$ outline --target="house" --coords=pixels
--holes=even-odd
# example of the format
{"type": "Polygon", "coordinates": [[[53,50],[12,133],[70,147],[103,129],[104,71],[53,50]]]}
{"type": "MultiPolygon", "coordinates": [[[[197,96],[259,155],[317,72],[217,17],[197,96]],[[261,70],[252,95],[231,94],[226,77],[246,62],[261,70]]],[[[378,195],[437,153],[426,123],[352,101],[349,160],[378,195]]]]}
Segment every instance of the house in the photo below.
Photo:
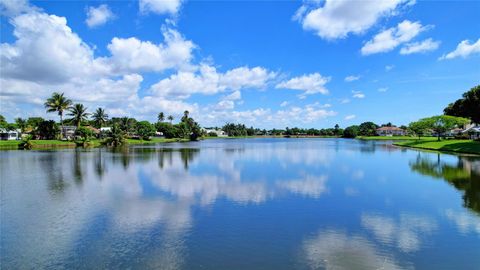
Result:
{"type": "Polygon", "coordinates": [[[470,139],[476,140],[480,139],[480,126],[470,126],[472,127],[468,128],[462,132],[468,134],[470,137],[470,139]]]}
{"type": "Polygon", "coordinates": [[[64,137],[65,138],[71,140],[69,139],[74,139],[75,134],[77,127],[75,126],[63,126],[62,134],[64,137]]]}
{"type": "Polygon", "coordinates": [[[450,130],[445,133],[445,136],[450,137],[454,137],[458,135],[462,134],[462,133],[464,130],[460,128],[455,128],[451,130],[450,130]]]}
{"type": "Polygon", "coordinates": [[[402,129],[394,126],[388,127],[389,126],[385,126],[383,127],[377,128],[376,131],[377,135],[382,136],[402,136],[406,135],[406,134],[405,130],[402,129]]]}
{"type": "Polygon", "coordinates": [[[19,140],[21,136],[20,134],[22,134],[17,130],[11,130],[3,129],[4,128],[0,129],[0,140],[19,140]]]}
{"type": "Polygon", "coordinates": [[[208,129],[202,128],[203,132],[207,133],[205,134],[209,134],[213,133],[217,135],[219,137],[226,137],[228,136],[226,132],[220,129],[208,129]]]}

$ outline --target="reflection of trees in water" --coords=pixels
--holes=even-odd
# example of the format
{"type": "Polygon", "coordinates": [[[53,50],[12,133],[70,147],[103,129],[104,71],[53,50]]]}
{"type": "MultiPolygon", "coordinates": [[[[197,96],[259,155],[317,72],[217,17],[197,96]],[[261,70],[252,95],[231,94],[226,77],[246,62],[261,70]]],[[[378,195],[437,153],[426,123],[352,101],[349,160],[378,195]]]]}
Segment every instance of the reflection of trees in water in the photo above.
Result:
{"type": "Polygon", "coordinates": [[[105,172],[106,168],[105,162],[103,156],[103,150],[100,148],[98,148],[98,150],[95,155],[94,162],[95,172],[99,178],[99,180],[101,180],[105,172]]]}
{"type": "Polygon", "coordinates": [[[374,153],[376,149],[377,143],[378,142],[365,140],[360,140],[360,149],[359,147],[360,152],[365,153],[374,153]]]}
{"type": "Polygon", "coordinates": [[[167,148],[163,148],[158,150],[158,163],[160,168],[163,169],[165,165],[165,162],[168,161],[169,166],[172,166],[173,162],[173,153],[172,149],[167,148]]]}
{"type": "Polygon", "coordinates": [[[193,161],[200,151],[200,149],[196,148],[146,148],[134,148],[122,147],[124,148],[114,149],[112,151],[118,155],[113,155],[113,162],[120,160],[125,169],[127,169],[132,159],[136,162],[141,162],[145,163],[155,158],[158,158],[159,167],[162,168],[165,166],[165,161],[168,161],[168,165],[172,165],[174,153],[178,153],[181,160],[182,160],[185,170],[188,170],[189,164],[193,161]]]}
{"type": "Polygon", "coordinates": [[[180,156],[183,162],[185,170],[188,170],[189,164],[189,163],[193,161],[194,159],[198,154],[199,153],[199,149],[189,148],[181,148],[183,149],[179,149],[180,153],[180,156]]]}
{"type": "Polygon", "coordinates": [[[49,151],[40,157],[43,165],[44,170],[47,175],[46,177],[48,182],[48,187],[49,191],[55,195],[62,194],[67,186],[64,180],[63,172],[62,168],[55,167],[60,165],[62,160],[58,158],[60,154],[55,151],[49,151]]]}
{"type": "Polygon", "coordinates": [[[449,164],[442,161],[439,154],[437,155],[437,159],[433,160],[425,156],[419,154],[414,162],[410,162],[410,167],[412,170],[421,174],[445,180],[456,188],[456,189],[464,191],[463,197],[464,207],[471,209],[480,214],[480,173],[477,167],[479,166],[480,160],[472,158],[462,157],[459,156],[456,164],[449,164]]]}
{"type": "Polygon", "coordinates": [[[83,183],[83,176],[81,160],[81,153],[82,155],[80,148],[76,148],[75,150],[74,157],[74,168],[73,170],[75,182],[78,185],[82,185],[83,183]]]}

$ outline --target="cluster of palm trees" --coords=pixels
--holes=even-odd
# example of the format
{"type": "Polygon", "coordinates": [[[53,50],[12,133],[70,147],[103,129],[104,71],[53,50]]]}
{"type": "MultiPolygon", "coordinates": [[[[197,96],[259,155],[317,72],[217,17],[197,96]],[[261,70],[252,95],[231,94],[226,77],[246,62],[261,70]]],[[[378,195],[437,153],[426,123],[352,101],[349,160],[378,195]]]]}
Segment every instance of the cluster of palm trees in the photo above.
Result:
{"type": "MultiPolygon", "coordinates": [[[[158,122],[164,122],[165,118],[165,114],[162,112],[159,113],[157,118],[158,122]]],[[[168,119],[171,124],[172,122],[174,119],[175,118],[171,115],[170,115],[166,118],[168,119]]]]}
{"type": "MultiPolygon", "coordinates": [[[[48,98],[44,105],[48,113],[49,112],[57,112],[60,118],[61,132],[63,138],[64,132],[64,122],[63,117],[65,112],[68,112],[67,115],[70,116],[69,122],[71,122],[79,128],[82,122],[87,121],[90,115],[87,111],[87,107],[82,104],[78,103],[74,104],[71,100],[65,97],[63,93],[54,92],[50,98],[48,98]]],[[[100,127],[108,121],[108,116],[103,108],[98,108],[92,115],[93,121],[100,127]]]]}

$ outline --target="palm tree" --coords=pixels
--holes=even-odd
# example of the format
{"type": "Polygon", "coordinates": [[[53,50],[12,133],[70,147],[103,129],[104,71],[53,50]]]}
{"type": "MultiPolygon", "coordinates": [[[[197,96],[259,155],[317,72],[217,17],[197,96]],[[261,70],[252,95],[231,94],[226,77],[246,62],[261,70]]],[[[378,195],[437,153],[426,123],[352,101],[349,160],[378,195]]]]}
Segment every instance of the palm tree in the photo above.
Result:
{"type": "Polygon", "coordinates": [[[97,127],[101,128],[103,124],[105,124],[108,120],[108,114],[106,114],[104,109],[100,108],[97,108],[97,109],[93,115],[92,116],[92,117],[94,121],[97,126],[97,127]]]}
{"type": "Polygon", "coordinates": [[[79,128],[82,121],[86,121],[88,117],[89,113],[85,112],[87,111],[87,108],[82,104],[74,104],[74,106],[70,108],[70,112],[68,115],[73,117],[70,120],[79,128]]]}
{"type": "Polygon", "coordinates": [[[25,119],[21,118],[16,118],[15,121],[16,124],[19,129],[20,129],[22,133],[24,133],[27,126],[27,123],[25,119]]]}
{"type": "Polygon", "coordinates": [[[72,103],[72,101],[64,96],[64,93],[58,94],[60,93],[54,92],[52,95],[52,97],[48,98],[44,105],[47,110],[47,112],[57,112],[60,117],[60,121],[62,132],[61,130],[62,137],[64,132],[63,123],[63,112],[68,109],[69,109],[72,103]]]}
{"type": "Polygon", "coordinates": [[[183,117],[181,119],[182,122],[186,122],[189,118],[189,112],[190,111],[186,110],[185,109],[183,117]]]}
{"type": "Polygon", "coordinates": [[[165,116],[163,112],[160,112],[158,115],[158,122],[163,122],[165,120],[165,116]]]}
{"type": "Polygon", "coordinates": [[[171,115],[170,114],[167,118],[170,122],[171,125],[172,123],[172,122],[174,119],[175,118],[171,115]]]}

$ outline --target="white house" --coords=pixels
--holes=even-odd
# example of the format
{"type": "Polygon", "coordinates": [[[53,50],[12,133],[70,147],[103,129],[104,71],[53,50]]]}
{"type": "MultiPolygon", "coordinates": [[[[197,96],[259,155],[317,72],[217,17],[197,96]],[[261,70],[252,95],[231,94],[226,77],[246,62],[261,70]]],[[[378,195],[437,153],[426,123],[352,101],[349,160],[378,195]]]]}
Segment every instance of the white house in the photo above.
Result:
{"type": "Polygon", "coordinates": [[[463,131],[463,133],[465,133],[469,135],[471,139],[480,139],[480,127],[478,126],[471,126],[463,131]]]}
{"type": "Polygon", "coordinates": [[[220,129],[208,129],[202,128],[203,131],[207,134],[211,133],[215,133],[218,137],[226,137],[228,136],[226,132],[220,129]]]}
{"type": "Polygon", "coordinates": [[[9,131],[3,128],[1,128],[0,131],[0,140],[19,140],[21,136],[21,133],[17,130],[11,130],[9,131]]]}

